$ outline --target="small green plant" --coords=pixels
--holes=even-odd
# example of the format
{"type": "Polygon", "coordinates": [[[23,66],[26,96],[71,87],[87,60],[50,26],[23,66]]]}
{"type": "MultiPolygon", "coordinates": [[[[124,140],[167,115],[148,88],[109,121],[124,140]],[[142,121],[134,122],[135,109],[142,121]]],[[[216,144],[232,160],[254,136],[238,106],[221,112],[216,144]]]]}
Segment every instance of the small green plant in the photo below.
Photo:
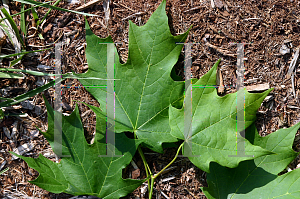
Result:
{"type": "MultiPolygon", "coordinates": [[[[49,5],[52,1],[47,2],[43,3],[31,0],[18,0],[18,2],[21,2],[21,12],[11,15],[8,12],[5,8],[2,8],[1,10],[5,17],[5,18],[0,19],[0,27],[6,34],[12,43],[14,43],[12,39],[12,35],[10,34],[14,34],[20,43],[22,48],[20,53],[15,53],[17,54],[13,56],[19,56],[18,58],[10,62],[10,67],[11,67],[18,63],[22,59],[25,54],[35,52],[37,51],[34,51],[26,52],[26,43],[28,27],[28,21],[26,21],[26,14],[30,11],[36,23],[36,27],[33,27],[37,30],[39,30],[41,25],[45,20],[51,11],[53,9],[54,9],[67,12],[71,12],[84,15],[87,16],[94,16],[96,15],[65,9],[57,7],[56,6],[61,0],[56,1],[53,5],[49,5]],[[45,14],[41,20],[39,20],[39,16],[35,10],[36,7],[41,7],[39,6],[49,8],[48,12],[45,14]],[[13,19],[13,16],[18,16],[16,15],[20,15],[20,28],[21,32],[20,33],[17,25],[13,19]],[[7,19],[11,27],[14,32],[13,33],[8,31],[8,26],[3,23],[2,22],[7,19]],[[27,4],[31,5],[31,7],[27,9],[25,9],[25,4],[27,4]]],[[[39,36],[42,40],[43,38],[42,34],[38,33],[39,36]]]]}
{"type": "MultiPolygon", "coordinates": [[[[48,48],[40,50],[30,51],[26,51],[26,38],[28,27],[28,23],[26,20],[26,13],[31,12],[38,27],[44,21],[52,9],[81,14],[88,16],[96,16],[91,14],[74,11],[61,8],[55,6],[62,0],[56,1],[53,6],[48,4],[54,1],[51,1],[43,3],[34,1],[21,1],[21,12],[17,13],[11,16],[4,7],[1,10],[5,17],[0,19],[0,27],[6,34],[13,44],[12,35],[13,33],[21,44],[22,48],[20,53],[11,54],[5,55],[0,55],[0,59],[17,56],[19,57],[10,62],[9,67],[11,67],[18,63],[22,59],[24,55],[31,53],[43,51],[48,50],[53,48],[48,48]],[[35,8],[40,6],[50,8],[44,17],[40,21],[35,9],[35,8]],[[20,26],[21,31],[20,33],[17,25],[13,19],[13,16],[21,15],[20,26]],[[4,19],[8,21],[14,33],[8,31],[8,27],[3,23],[4,19]],[[25,9],[25,2],[31,5],[30,9],[25,9]]],[[[42,86],[14,98],[6,98],[0,97],[0,107],[7,107],[12,105],[17,104],[46,90],[54,86],[56,80],[54,80],[42,86]]],[[[55,76],[54,74],[42,73],[42,72],[26,70],[7,68],[0,68],[0,78],[4,78],[23,79],[24,77],[22,73],[26,73],[31,75],[40,76],[55,76]]],[[[62,80],[68,78],[74,78],[75,76],[71,74],[62,74],[62,80]]],[[[9,115],[0,110],[0,118],[9,115]]]]}
{"type": "MultiPolygon", "coordinates": [[[[5,8],[2,8],[1,11],[4,14],[5,18],[0,19],[0,27],[6,34],[10,40],[12,44],[16,45],[13,40],[13,36],[14,34],[17,39],[19,43],[20,41],[21,47],[20,52],[16,52],[16,54],[5,55],[0,57],[1,58],[5,58],[9,57],[18,56],[18,58],[10,62],[9,67],[11,67],[18,63],[22,59],[25,54],[42,51],[42,50],[32,51],[26,51],[26,37],[27,31],[25,18],[25,14],[26,10],[24,10],[24,4],[22,4],[21,8],[21,12],[11,16],[5,8]],[[21,15],[20,28],[21,26],[21,35],[20,33],[16,23],[15,22],[12,17],[17,15],[21,15]],[[7,26],[2,21],[7,20],[12,28],[13,32],[9,31],[7,26]]],[[[16,75],[12,76],[11,76],[6,75],[4,78],[21,78],[16,75]]],[[[33,11],[33,16],[37,16],[34,13],[33,11]]],[[[3,77],[3,72],[0,77],[3,77]]],[[[44,49],[44,50],[48,50],[49,49],[44,49]]],[[[34,10],[34,8],[31,9],[34,10]]]]}
{"type": "MultiPolygon", "coordinates": [[[[21,27],[21,32],[22,32],[25,39],[26,39],[27,35],[28,27],[28,23],[26,20],[26,14],[31,12],[32,15],[35,22],[36,27],[34,27],[40,39],[44,39],[41,33],[40,34],[41,26],[46,19],[50,12],[54,9],[61,10],[69,12],[74,12],[74,11],[66,9],[61,9],[63,8],[56,7],[61,1],[62,0],[57,0],[51,7],[50,4],[52,1],[50,2],[42,3],[34,1],[19,1],[23,3],[21,3],[21,12],[19,13],[17,13],[21,15],[21,21],[20,19],[21,27]],[[48,7],[49,9],[45,15],[40,19],[37,12],[36,12],[35,8],[40,6],[44,7],[48,7]],[[30,4],[31,6],[31,8],[25,10],[25,4],[30,4]]],[[[78,13],[91,16],[88,14],[82,13],[78,12],[78,13]]]]}
{"type": "MultiPolygon", "coordinates": [[[[180,151],[184,152],[192,143],[192,154],[189,158],[192,163],[209,174],[207,178],[209,187],[201,188],[208,198],[299,198],[300,186],[300,170],[298,169],[281,176],[277,176],[298,154],[291,149],[295,134],[300,126],[300,122],[291,128],[280,130],[264,138],[259,136],[253,124],[255,120],[255,115],[263,100],[272,89],[261,93],[252,94],[240,89],[238,92],[244,92],[245,100],[245,128],[247,128],[246,139],[242,138],[238,140],[244,142],[245,148],[241,149],[237,148],[236,123],[236,117],[239,112],[236,107],[237,93],[230,94],[223,97],[218,96],[215,88],[208,85],[216,85],[216,70],[220,60],[212,67],[210,71],[198,80],[193,79],[192,124],[192,133],[188,138],[184,134],[184,114],[183,101],[185,97],[184,92],[185,85],[183,81],[174,81],[171,74],[172,69],[177,61],[183,45],[179,44],[186,40],[188,32],[177,36],[171,36],[165,11],[166,0],[162,3],[149,19],[146,25],[139,27],[130,22],[129,35],[129,50],[127,63],[123,64],[116,61],[115,66],[115,93],[107,93],[106,87],[87,87],[91,85],[106,85],[107,69],[107,45],[99,45],[113,42],[111,37],[102,39],[94,35],[86,22],[86,39],[87,43],[86,54],[89,66],[88,72],[76,75],[82,84],[96,98],[101,107],[87,106],[95,112],[97,118],[95,140],[93,144],[88,144],[84,136],[84,131],[77,105],[71,116],[62,116],[62,141],[61,145],[63,157],[59,163],[54,163],[41,155],[36,159],[25,157],[12,153],[26,161],[30,167],[38,171],[39,175],[32,183],[55,194],[63,192],[75,195],[91,195],[103,198],[119,198],[130,193],[147,180],[149,185],[149,198],[152,198],[154,180],[175,161],[180,151]],[[163,143],[169,143],[182,141],[173,160],[159,173],[153,174],[144,156],[141,146],[147,147],[156,152],[163,153],[163,143]],[[112,148],[106,142],[106,101],[107,95],[115,95],[115,156],[106,156],[107,150],[112,148]],[[122,179],[122,171],[130,162],[137,150],[142,158],[147,175],[146,179],[139,180],[127,179],[122,179]],[[230,157],[237,154],[237,150],[245,152],[245,156],[230,157]],[[132,132],[134,139],[127,138],[124,132],[132,132]],[[99,81],[92,77],[101,78],[99,81]]],[[[45,136],[52,148],[56,145],[54,138],[54,118],[55,112],[45,99],[48,113],[48,132],[40,132],[45,136]]],[[[115,52],[115,60],[119,60],[119,56],[115,52]]]]}

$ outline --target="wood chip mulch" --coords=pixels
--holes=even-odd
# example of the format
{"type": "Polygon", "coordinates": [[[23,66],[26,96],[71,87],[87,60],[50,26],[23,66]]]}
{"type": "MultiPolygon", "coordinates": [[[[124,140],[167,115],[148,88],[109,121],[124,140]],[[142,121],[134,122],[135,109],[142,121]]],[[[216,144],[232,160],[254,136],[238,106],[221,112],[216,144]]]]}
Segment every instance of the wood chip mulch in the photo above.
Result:
{"type": "MultiPolygon", "coordinates": [[[[260,92],[267,88],[274,88],[257,113],[257,120],[256,125],[261,136],[265,136],[281,128],[289,127],[300,121],[300,104],[299,100],[300,72],[299,63],[296,64],[293,74],[294,86],[288,73],[290,65],[300,45],[300,2],[291,0],[258,1],[208,0],[198,1],[186,0],[167,1],[166,11],[169,18],[169,26],[173,35],[184,33],[193,24],[187,42],[195,42],[192,46],[192,57],[193,61],[192,72],[193,77],[199,78],[207,72],[217,60],[221,57],[220,72],[226,89],[222,95],[236,91],[237,43],[244,43],[244,60],[245,72],[244,85],[255,92],[260,92]]],[[[23,155],[36,158],[40,153],[55,162],[55,157],[46,139],[37,131],[36,126],[45,132],[47,128],[47,114],[42,94],[38,94],[27,102],[7,109],[12,114],[27,113],[25,117],[9,116],[0,121],[0,156],[5,159],[0,161],[8,171],[0,176],[0,192],[1,198],[71,198],[71,195],[50,193],[27,182],[38,177],[38,172],[28,167],[25,162],[19,159],[13,160],[8,151],[12,151],[23,145],[31,149],[23,155]]],[[[46,46],[53,46],[53,42],[64,41],[63,49],[62,73],[73,71],[79,73],[86,72],[88,68],[85,56],[85,41],[84,16],[56,11],[52,11],[39,31],[43,36],[45,40],[40,39],[33,28],[27,33],[33,37],[26,39],[27,50],[36,50],[46,46]]],[[[133,1],[111,0],[109,9],[110,18],[106,21],[102,1],[83,11],[97,15],[100,17],[86,17],[94,34],[103,38],[111,35],[114,41],[119,43],[117,47],[123,61],[126,61],[128,53],[128,21],[132,20],[137,25],[144,25],[162,1],[145,0],[133,1]]],[[[206,173],[196,167],[186,158],[180,156],[167,172],[157,179],[153,198],[206,198],[199,187],[206,186],[206,173]]],[[[0,79],[0,96],[10,98],[33,89],[51,80],[48,78],[28,76],[23,80],[0,79]]],[[[45,71],[49,72],[54,71],[55,59],[54,49],[25,57],[15,68],[45,71]]],[[[82,88],[63,89],[63,113],[70,114],[75,107],[75,100],[82,101],[95,106],[99,106],[98,102],[86,91],[82,88]]],[[[176,148],[167,148],[164,154],[156,154],[146,149],[145,155],[153,172],[161,170],[174,156],[176,152],[176,148]]],[[[84,105],[79,103],[79,107],[88,142],[92,139],[96,121],[95,114],[84,105]]],[[[140,157],[136,153],[134,160],[138,169],[131,165],[123,172],[125,177],[144,178],[146,174],[140,157]]],[[[175,66],[178,74],[184,77],[184,52],[175,66]]],[[[147,194],[142,194],[144,188],[140,187],[131,194],[123,198],[147,198],[147,194]]],[[[66,2],[60,2],[58,6],[67,9],[75,9],[84,3],[81,0],[80,4],[70,4],[66,2]]],[[[20,11],[20,3],[12,1],[9,5],[12,15],[20,11]]],[[[54,88],[42,92],[53,106],[54,88]]],[[[2,53],[11,54],[13,47],[8,41],[3,47],[2,53]]],[[[294,151],[300,151],[300,136],[298,131],[294,144],[294,151]]],[[[41,18],[48,9],[38,7],[37,12],[41,18]]],[[[78,80],[65,80],[64,84],[80,85],[78,80]]],[[[298,168],[299,158],[290,164],[291,169],[298,168]]],[[[28,16],[29,27],[33,26],[32,16],[28,16]]],[[[4,59],[2,63],[4,67],[8,67],[8,59],[4,59]]],[[[19,26],[20,22],[18,15],[14,19],[19,26]]]]}

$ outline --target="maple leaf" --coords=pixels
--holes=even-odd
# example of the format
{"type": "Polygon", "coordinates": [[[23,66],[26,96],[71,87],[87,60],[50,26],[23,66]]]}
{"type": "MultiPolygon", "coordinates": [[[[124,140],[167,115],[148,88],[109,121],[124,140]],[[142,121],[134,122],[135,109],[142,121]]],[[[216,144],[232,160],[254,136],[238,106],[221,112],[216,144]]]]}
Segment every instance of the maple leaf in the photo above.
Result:
{"type": "Polygon", "coordinates": [[[264,137],[260,137],[254,124],[250,126],[247,130],[246,138],[252,143],[275,153],[273,154],[242,162],[235,168],[229,168],[223,167],[216,163],[211,163],[210,167],[213,174],[207,174],[208,187],[202,187],[203,191],[208,198],[209,199],[214,199],[229,198],[233,199],[242,198],[262,198],[266,199],[277,198],[284,198],[289,199],[300,198],[300,168],[279,176],[278,174],[286,168],[290,162],[294,160],[299,154],[292,149],[293,142],[296,134],[300,126],[300,122],[292,127],[285,129],[281,129],[264,137]]]}
{"type": "MultiPolygon", "coordinates": [[[[186,41],[188,32],[174,37],[170,32],[168,24],[168,20],[165,9],[166,1],[164,0],[152,15],[144,26],[139,27],[130,21],[129,24],[129,37],[128,60],[124,65],[119,62],[119,56],[115,48],[115,72],[114,93],[108,93],[115,96],[115,132],[120,133],[125,131],[134,132],[139,139],[145,139],[145,145],[152,150],[159,152],[163,152],[161,144],[164,142],[175,142],[178,140],[170,135],[168,111],[169,105],[176,103],[183,99],[184,85],[183,81],[174,81],[170,75],[173,67],[177,61],[183,45],[177,43],[186,41]]],[[[107,59],[108,46],[102,44],[113,43],[111,37],[104,39],[98,37],[92,33],[86,22],[86,39],[87,43],[86,54],[89,68],[87,72],[83,74],[77,74],[78,77],[87,79],[79,79],[81,83],[95,98],[99,102],[103,118],[107,115],[106,107],[107,103],[107,87],[87,87],[90,85],[100,86],[107,85],[107,80],[89,79],[92,77],[107,79],[107,59]]]]}
{"type": "MultiPolygon", "coordinates": [[[[244,111],[244,109],[237,110],[237,95],[244,91],[242,89],[235,93],[229,94],[223,97],[218,96],[215,86],[216,84],[216,70],[220,60],[212,67],[212,69],[197,81],[189,86],[188,90],[191,90],[191,86],[193,86],[192,92],[186,92],[186,99],[191,99],[192,94],[192,117],[192,128],[189,122],[185,122],[184,115],[184,107],[180,109],[171,106],[169,110],[171,131],[172,135],[180,139],[185,140],[185,144],[182,150],[189,149],[188,155],[191,162],[204,171],[209,172],[209,163],[213,161],[219,163],[223,166],[231,167],[232,168],[238,166],[239,162],[246,160],[253,159],[271,153],[258,146],[254,146],[241,136],[237,139],[237,111],[239,112],[244,111]],[[184,130],[185,125],[188,125],[190,129],[189,135],[185,135],[184,130]],[[244,147],[242,148],[237,147],[237,142],[244,142],[244,147]],[[237,151],[240,150],[244,155],[237,155],[237,151]],[[236,157],[230,157],[236,155],[236,157]]],[[[243,98],[245,97],[245,125],[243,128],[238,130],[239,132],[254,122],[256,117],[255,114],[264,99],[272,89],[269,90],[262,93],[258,93],[252,94],[245,91],[243,98]]]]}
{"type": "MultiPolygon", "coordinates": [[[[39,175],[36,179],[29,182],[49,191],[55,193],[68,193],[74,195],[91,195],[103,198],[111,198],[113,199],[125,196],[130,193],[142,184],[145,180],[122,179],[122,169],[126,167],[130,162],[135,153],[138,146],[142,141],[127,138],[123,133],[116,134],[115,151],[115,156],[106,157],[107,149],[106,138],[105,133],[96,130],[95,140],[92,145],[88,144],[84,136],[84,130],[80,118],[78,107],[76,104],[76,108],[70,116],[62,116],[62,143],[61,145],[63,157],[59,163],[55,163],[41,155],[36,159],[21,156],[11,151],[11,153],[27,162],[28,166],[38,171],[39,175]]],[[[42,132],[53,149],[55,147],[54,132],[54,120],[55,112],[45,99],[48,115],[48,128],[47,132],[42,132]]],[[[102,117],[97,117],[97,123],[96,128],[101,129],[99,120],[102,117]]]]}

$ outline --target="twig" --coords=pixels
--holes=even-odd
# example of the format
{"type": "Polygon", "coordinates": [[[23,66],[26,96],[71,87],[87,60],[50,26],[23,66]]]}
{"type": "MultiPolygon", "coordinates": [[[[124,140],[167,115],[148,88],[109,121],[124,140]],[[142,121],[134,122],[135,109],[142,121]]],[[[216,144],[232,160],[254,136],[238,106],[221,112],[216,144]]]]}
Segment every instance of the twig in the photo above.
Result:
{"type": "Polygon", "coordinates": [[[248,18],[243,20],[246,20],[244,21],[253,20],[263,20],[260,18],[248,18]]]}
{"type": "Polygon", "coordinates": [[[214,0],[211,0],[211,6],[214,10],[215,6],[214,0]]]}
{"type": "Polygon", "coordinates": [[[110,14],[109,6],[110,4],[110,0],[104,0],[103,3],[103,7],[105,15],[105,20],[106,26],[108,26],[108,22],[110,14]]]}
{"type": "Polygon", "coordinates": [[[246,86],[247,91],[261,91],[268,90],[270,88],[269,83],[262,83],[264,84],[260,84],[254,85],[246,86]]]}
{"type": "Polygon", "coordinates": [[[94,0],[92,1],[91,1],[75,9],[75,11],[82,11],[98,3],[99,2],[104,1],[102,0],[94,0]]]}
{"type": "Polygon", "coordinates": [[[300,109],[299,107],[290,105],[287,105],[287,108],[294,109],[300,109]]]}
{"type": "Polygon", "coordinates": [[[169,198],[164,192],[160,190],[161,194],[167,199],[169,199],[169,198]]]}
{"type": "Polygon", "coordinates": [[[77,29],[66,33],[63,34],[68,37],[74,35],[79,31],[77,29]]]}
{"type": "Polygon", "coordinates": [[[50,44],[48,44],[44,46],[31,45],[27,45],[27,46],[37,48],[41,48],[50,47],[54,45],[54,43],[50,44]]]}
{"type": "Polygon", "coordinates": [[[114,5],[120,5],[125,8],[126,8],[131,11],[133,12],[137,12],[136,11],[132,9],[121,3],[117,3],[113,2],[114,5]]]}
{"type": "Polygon", "coordinates": [[[290,78],[292,73],[295,68],[299,55],[299,49],[300,47],[298,47],[294,55],[294,57],[291,62],[289,68],[288,72],[287,73],[286,78],[288,79],[290,78]]]}
{"type": "Polygon", "coordinates": [[[163,196],[167,199],[170,199],[166,194],[159,189],[158,191],[158,189],[154,187],[153,189],[157,192],[160,191],[163,196]]]}
{"type": "Polygon", "coordinates": [[[195,10],[199,9],[203,7],[206,7],[204,6],[199,6],[192,8],[188,10],[182,12],[184,13],[195,10]]]}
{"type": "Polygon", "coordinates": [[[160,183],[161,183],[169,181],[175,179],[175,176],[171,176],[173,177],[170,177],[160,180],[159,184],[160,183]]]}
{"type": "Polygon", "coordinates": [[[214,49],[220,53],[227,56],[234,57],[235,59],[236,55],[237,54],[231,54],[229,51],[221,49],[218,47],[213,45],[208,42],[206,42],[206,45],[214,49]]]}
{"type": "Polygon", "coordinates": [[[296,98],[295,89],[294,78],[295,74],[293,73],[291,77],[292,85],[292,90],[294,98],[296,98]]]}
{"type": "Polygon", "coordinates": [[[189,194],[193,196],[193,197],[197,199],[199,197],[197,197],[190,191],[185,187],[184,189],[189,192],[189,194]]]}
{"type": "Polygon", "coordinates": [[[142,15],[146,13],[144,12],[140,12],[133,14],[127,17],[122,19],[123,21],[131,18],[137,15],[142,15]]]}
{"type": "Polygon", "coordinates": [[[294,98],[296,98],[295,90],[295,86],[294,79],[295,73],[293,73],[294,69],[295,69],[296,65],[299,55],[299,47],[298,47],[290,64],[289,69],[287,73],[286,77],[288,80],[291,76],[292,85],[292,89],[294,98]]]}
{"type": "Polygon", "coordinates": [[[220,94],[224,93],[225,89],[223,81],[222,74],[220,69],[220,65],[219,67],[218,65],[217,74],[216,82],[218,86],[218,93],[222,93],[220,94]]]}

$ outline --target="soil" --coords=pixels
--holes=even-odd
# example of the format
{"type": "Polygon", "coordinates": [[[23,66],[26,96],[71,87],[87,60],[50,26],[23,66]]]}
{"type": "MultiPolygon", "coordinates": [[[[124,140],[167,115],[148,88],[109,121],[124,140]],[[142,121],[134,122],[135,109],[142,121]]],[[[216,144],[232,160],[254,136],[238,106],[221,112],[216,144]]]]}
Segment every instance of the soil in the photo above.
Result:
{"type": "MultiPolygon", "coordinates": [[[[203,0],[199,1],[187,0],[168,0],[166,10],[168,16],[171,33],[177,35],[185,32],[192,26],[187,41],[196,43],[192,46],[192,74],[194,78],[199,78],[208,71],[217,60],[221,58],[220,71],[226,90],[219,95],[225,95],[236,91],[237,44],[244,43],[244,85],[256,92],[260,92],[267,88],[275,88],[258,112],[256,125],[261,136],[265,136],[281,128],[292,126],[300,121],[300,105],[299,98],[300,78],[300,69],[297,63],[293,73],[294,82],[293,86],[288,70],[300,44],[300,2],[291,0],[282,1],[278,0],[245,1],[237,0],[203,0]]],[[[24,104],[5,109],[13,114],[28,113],[26,117],[9,116],[0,121],[0,156],[7,161],[3,168],[10,169],[0,176],[1,198],[71,198],[71,195],[50,193],[27,182],[34,179],[39,175],[36,171],[28,167],[24,161],[19,159],[13,160],[9,152],[26,143],[31,143],[34,148],[23,155],[35,158],[41,153],[55,162],[55,157],[47,141],[36,129],[37,127],[44,131],[47,129],[47,117],[45,105],[42,95],[53,105],[55,89],[51,88],[30,99],[34,105],[32,109],[28,109],[24,104]],[[5,133],[5,127],[14,133],[9,139],[5,133]]],[[[83,16],[59,11],[51,11],[42,27],[36,31],[33,27],[35,23],[31,14],[27,18],[29,29],[26,44],[27,51],[53,47],[53,42],[64,41],[63,47],[62,73],[73,71],[79,73],[86,72],[88,68],[85,56],[85,22],[83,16]],[[37,33],[41,33],[44,39],[40,39],[37,33]]],[[[122,60],[126,63],[128,50],[128,21],[131,20],[139,26],[144,25],[161,2],[150,0],[131,1],[111,0],[109,9],[110,17],[106,22],[102,1],[91,7],[84,10],[84,12],[98,15],[98,17],[86,17],[93,32],[101,38],[111,35],[116,44],[122,60]]],[[[206,186],[206,173],[194,166],[187,158],[179,157],[170,170],[157,179],[153,198],[206,198],[199,187],[206,186]]],[[[37,82],[50,80],[27,75],[25,79],[18,80],[10,79],[0,79],[0,90],[3,97],[11,98],[38,87],[37,82]]],[[[75,99],[95,106],[99,106],[96,100],[86,91],[82,88],[63,89],[63,112],[70,114],[75,107],[75,99]]],[[[47,72],[54,71],[55,59],[54,48],[24,58],[15,68],[38,70],[37,65],[52,66],[47,72]]],[[[145,149],[145,155],[153,172],[159,171],[172,160],[176,152],[176,148],[166,148],[164,154],[157,154],[145,149]]],[[[84,105],[79,103],[79,107],[88,142],[92,139],[96,121],[95,114],[84,105]]],[[[137,153],[133,159],[139,169],[136,169],[131,165],[123,171],[124,177],[145,178],[145,173],[140,156],[137,153]]],[[[176,66],[178,75],[184,77],[184,54],[183,51],[176,66]]],[[[147,198],[147,193],[143,196],[141,186],[125,198],[147,198]]],[[[79,4],[71,4],[61,1],[57,6],[68,9],[74,9],[85,3],[81,0],[79,4]]],[[[9,7],[12,14],[20,12],[21,4],[17,2],[10,2],[9,7]]],[[[13,48],[8,40],[2,49],[2,54],[11,54],[13,48]]],[[[294,143],[294,151],[300,151],[299,130],[294,143]]],[[[44,8],[37,8],[37,12],[41,19],[48,9],[44,8]]],[[[65,84],[79,85],[78,80],[66,80],[65,84]]],[[[298,157],[289,167],[294,170],[299,163],[298,157]]],[[[2,59],[3,67],[8,67],[9,59],[2,59]]],[[[20,19],[17,15],[14,19],[20,26],[20,19]]]]}

